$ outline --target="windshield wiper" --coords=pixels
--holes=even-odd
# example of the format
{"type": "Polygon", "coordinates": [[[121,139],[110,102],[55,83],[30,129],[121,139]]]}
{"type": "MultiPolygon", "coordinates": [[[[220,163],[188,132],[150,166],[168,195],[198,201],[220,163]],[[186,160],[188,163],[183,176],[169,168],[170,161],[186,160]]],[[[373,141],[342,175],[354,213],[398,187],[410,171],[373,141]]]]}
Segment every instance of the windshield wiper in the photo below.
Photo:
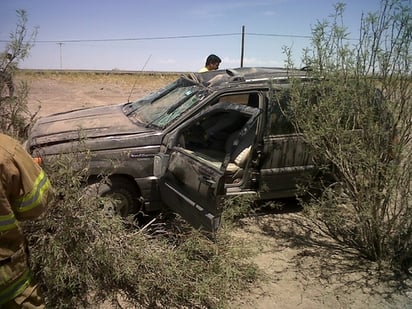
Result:
{"type": "Polygon", "coordinates": [[[166,114],[171,114],[173,112],[184,103],[189,99],[192,97],[193,97],[193,95],[188,98],[184,98],[179,101],[173,105],[168,108],[159,118],[166,114]]]}
{"type": "Polygon", "coordinates": [[[143,99],[141,99],[141,100],[133,102],[127,103],[124,105],[123,109],[126,116],[128,117],[135,112],[148,103],[151,103],[151,100],[143,99]]]}

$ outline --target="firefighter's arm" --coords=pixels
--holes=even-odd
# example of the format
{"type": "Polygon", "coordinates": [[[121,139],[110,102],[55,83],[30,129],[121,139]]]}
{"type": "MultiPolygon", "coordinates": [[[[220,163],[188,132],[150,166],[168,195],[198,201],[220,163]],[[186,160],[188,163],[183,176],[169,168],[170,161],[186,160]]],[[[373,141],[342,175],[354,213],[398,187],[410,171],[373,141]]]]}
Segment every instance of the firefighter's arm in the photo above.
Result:
{"type": "Polygon", "coordinates": [[[18,197],[12,200],[11,201],[12,207],[16,217],[19,220],[27,220],[39,217],[44,211],[48,205],[52,196],[52,189],[48,178],[44,171],[20,145],[17,145],[14,157],[14,163],[18,171],[19,184],[20,190],[18,197]]]}

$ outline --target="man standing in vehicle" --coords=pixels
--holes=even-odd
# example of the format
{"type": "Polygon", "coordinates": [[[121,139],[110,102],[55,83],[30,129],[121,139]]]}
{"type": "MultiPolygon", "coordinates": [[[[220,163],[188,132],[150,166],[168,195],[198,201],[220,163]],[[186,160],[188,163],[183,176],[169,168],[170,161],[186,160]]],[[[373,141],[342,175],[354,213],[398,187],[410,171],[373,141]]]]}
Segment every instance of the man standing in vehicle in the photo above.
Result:
{"type": "Polygon", "coordinates": [[[221,62],[221,59],[217,56],[213,54],[212,54],[208,56],[206,60],[205,67],[199,70],[199,73],[206,72],[218,69],[221,62]]]}
{"type": "Polygon", "coordinates": [[[41,168],[17,141],[6,135],[0,133],[0,305],[0,309],[21,308],[45,308],[45,304],[36,284],[32,281],[28,261],[28,250],[24,235],[18,221],[30,220],[39,217],[44,211],[51,197],[52,189],[48,177],[41,168]]]}

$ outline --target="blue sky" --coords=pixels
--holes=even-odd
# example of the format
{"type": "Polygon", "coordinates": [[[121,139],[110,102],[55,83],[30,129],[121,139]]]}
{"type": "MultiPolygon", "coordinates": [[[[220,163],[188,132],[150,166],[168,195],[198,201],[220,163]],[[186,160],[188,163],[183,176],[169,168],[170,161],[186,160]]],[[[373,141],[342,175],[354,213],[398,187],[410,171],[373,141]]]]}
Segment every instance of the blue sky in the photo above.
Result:
{"type": "MultiPolygon", "coordinates": [[[[8,40],[10,32],[15,30],[17,20],[16,9],[27,10],[29,30],[38,27],[37,41],[31,52],[29,58],[18,65],[22,68],[57,69],[79,69],[169,71],[196,71],[204,65],[205,59],[210,53],[215,53],[223,60],[219,68],[240,67],[242,25],[245,26],[245,34],[244,66],[283,66],[285,57],[282,51],[282,46],[287,46],[292,48],[297,66],[301,65],[300,58],[302,48],[309,46],[309,40],[298,36],[310,36],[312,27],[319,21],[327,18],[334,11],[333,6],[339,1],[331,0],[212,0],[207,1],[187,0],[70,0],[0,0],[0,51],[4,51],[5,43],[1,41],[8,40]]],[[[361,14],[378,10],[380,0],[348,0],[340,2],[346,3],[344,22],[355,39],[358,35],[361,14]]]]}

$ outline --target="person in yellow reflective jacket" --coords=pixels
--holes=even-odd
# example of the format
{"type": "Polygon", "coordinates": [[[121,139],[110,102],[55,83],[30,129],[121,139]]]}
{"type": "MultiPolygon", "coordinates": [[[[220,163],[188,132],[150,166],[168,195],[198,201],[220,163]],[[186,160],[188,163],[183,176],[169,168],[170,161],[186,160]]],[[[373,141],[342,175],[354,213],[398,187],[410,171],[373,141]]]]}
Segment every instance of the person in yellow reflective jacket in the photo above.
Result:
{"type": "Polygon", "coordinates": [[[18,221],[29,220],[37,218],[44,212],[51,197],[52,189],[48,177],[41,168],[17,141],[6,135],[0,133],[0,308],[45,308],[45,304],[36,284],[32,281],[28,261],[28,252],[26,242],[18,221]]]}
{"type": "Polygon", "coordinates": [[[208,56],[206,60],[205,66],[198,71],[200,73],[211,71],[219,69],[219,66],[221,62],[221,59],[216,55],[212,54],[208,56]]]}

